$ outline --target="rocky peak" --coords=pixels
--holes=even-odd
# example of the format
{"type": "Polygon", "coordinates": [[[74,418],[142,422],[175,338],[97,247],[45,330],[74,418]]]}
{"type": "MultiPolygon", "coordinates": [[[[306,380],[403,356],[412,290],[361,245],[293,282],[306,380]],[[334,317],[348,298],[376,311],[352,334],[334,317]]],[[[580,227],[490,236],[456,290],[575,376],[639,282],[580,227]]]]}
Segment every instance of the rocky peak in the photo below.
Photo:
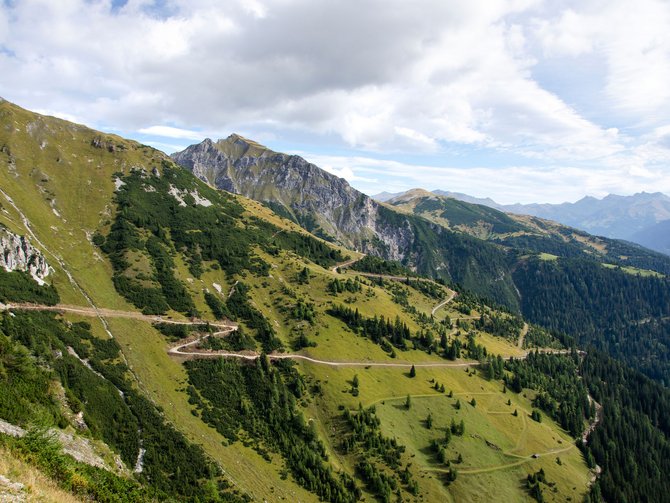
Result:
{"type": "Polygon", "coordinates": [[[233,133],[227,138],[214,143],[206,140],[172,156],[175,161],[215,187],[252,198],[285,209],[282,213],[303,224],[309,230],[335,239],[348,246],[361,248],[361,230],[366,234],[373,233],[378,204],[349,185],[345,180],[323,170],[299,156],[275,152],[260,144],[233,133]]]}

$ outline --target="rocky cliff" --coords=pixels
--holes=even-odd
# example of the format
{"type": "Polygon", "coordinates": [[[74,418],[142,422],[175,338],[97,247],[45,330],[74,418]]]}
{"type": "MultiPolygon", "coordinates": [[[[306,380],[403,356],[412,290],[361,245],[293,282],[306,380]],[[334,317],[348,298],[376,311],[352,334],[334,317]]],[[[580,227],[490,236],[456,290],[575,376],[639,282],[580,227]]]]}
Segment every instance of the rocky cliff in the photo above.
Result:
{"type": "Polygon", "coordinates": [[[45,278],[50,274],[50,268],[45,258],[40,251],[33,247],[27,238],[13,233],[4,227],[0,227],[0,265],[7,271],[11,271],[18,270],[27,272],[41,285],[45,283],[45,278]]]}
{"type": "MultiPolygon", "coordinates": [[[[364,251],[370,251],[370,242],[379,234],[375,231],[379,204],[353,188],[344,180],[321,169],[298,156],[274,152],[259,144],[235,134],[226,139],[215,142],[208,139],[172,156],[175,161],[190,170],[201,179],[218,188],[267,203],[277,212],[296,221],[315,234],[364,251]]],[[[393,243],[389,243],[390,251],[398,248],[393,243]]],[[[403,258],[396,251],[394,258],[403,258]]]]}

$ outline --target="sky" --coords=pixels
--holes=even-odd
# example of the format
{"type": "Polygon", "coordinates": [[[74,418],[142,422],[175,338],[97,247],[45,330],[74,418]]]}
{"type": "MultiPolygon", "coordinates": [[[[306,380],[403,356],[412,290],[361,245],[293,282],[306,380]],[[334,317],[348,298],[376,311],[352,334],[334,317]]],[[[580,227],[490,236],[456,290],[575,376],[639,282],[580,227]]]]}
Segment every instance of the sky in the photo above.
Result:
{"type": "Polygon", "coordinates": [[[0,0],[0,96],[23,107],[132,138],[170,153],[207,138],[224,138],[235,132],[281,152],[295,153],[341,177],[365,193],[397,192],[416,187],[462,192],[504,203],[574,201],[586,195],[602,197],[609,193],[628,195],[641,191],[670,193],[670,2],[662,0],[187,0],[0,0]]]}

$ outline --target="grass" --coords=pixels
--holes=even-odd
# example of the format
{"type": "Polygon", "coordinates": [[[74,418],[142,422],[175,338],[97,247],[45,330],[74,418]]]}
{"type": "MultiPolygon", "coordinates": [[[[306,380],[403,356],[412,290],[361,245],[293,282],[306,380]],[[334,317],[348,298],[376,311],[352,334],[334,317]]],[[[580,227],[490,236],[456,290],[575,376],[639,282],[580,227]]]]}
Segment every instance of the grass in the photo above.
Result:
{"type": "MultiPolygon", "coordinates": [[[[499,494],[513,501],[526,498],[520,481],[529,469],[545,465],[549,480],[556,481],[562,497],[584,491],[587,471],[576,448],[559,455],[564,462],[559,467],[548,455],[532,461],[517,457],[568,445],[568,438],[548,418],[541,424],[507,415],[506,398],[523,414],[530,412],[530,402],[525,397],[501,393],[502,385],[468,375],[464,369],[419,368],[415,379],[410,379],[403,368],[335,368],[303,362],[299,364],[307,377],[322,384],[323,395],[305,403],[305,416],[317,419],[317,429],[325,439],[333,465],[353,472],[352,460],[337,453],[332,425],[340,404],[350,408],[376,403],[385,433],[396,436],[408,449],[405,461],[413,464],[425,501],[472,500],[499,494]],[[520,465],[469,476],[464,473],[446,489],[426,448],[431,438],[456,413],[451,400],[431,389],[429,379],[436,379],[462,399],[461,415],[466,419],[466,436],[452,444],[464,455],[463,469],[488,468],[522,460],[520,465]],[[360,376],[360,396],[354,397],[349,391],[354,373],[360,376]],[[429,409],[436,419],[435,430],[426,430],[422,424],[429,409]],[[409,412],[395,406],[411,393],[414,405],[409,412]],[[511,454],[494,453],[482,440],[486,438],[511,454]],[[476,409],[464,403],[474,395],[478,401],[476,409]]],[[[95,230],[106,230],[113,211],[113,173],[138,165],[157,168],[163,155],[133,142],[103,135],[110,141],[125,148],[114,152],[90,146],[98,133],[54,119],[37,119],[24,111],[10,107],[19,140],[13,139],[11,130],[0,130],[0,143],[11,144],[17,170],[0,172],[0,184],[27,216],[35,233],[51,252],[62,259],[73,276],[97,306],[125,310],[135,310],[113,289],[111,266],[87,239],[95,230]],[[44,149],[37,147],[43,136],[50,139],[44,149]],[[48,177],[33,171],[33,166],[42,166],[48,177]]],[[[283,251],[278,258],[258,252],[271,265],[270,276],[261,279],[250,274],[231,279],[208,263],[201,278],[192,278],[182,258],[175,256],[176,274],[186,285],[203,317],[211,319],[211,312],[203,300],[203,288],[214,291],[213,283],[221,284],[223,298],[237,278],[250,285],[254,305],[264,313],[288,348],[294,336],[293,329],[301,325],[317,346],[304,352],[321,359],[394,362],[379,346],[355,334],[324,312],[331,303],[344,303],[349,296],[363,316],[401,317],[414,333],[421,327],[393,301],[390,292],[369,282],[373,295],[345,293],[335,297],[327,293],[326,286],[333,277],[355,277],[354,270],[342,276],[283,251]],[[287,285],[296,295],[314,303],[317,313],[314,325],[290,319],[287,309],[295,300],[283,291],[287,285]],[[296,274],[306,265],[312,276],[308,285],[295,283],[296,274]]],[[[267,462],[255,452],[239,443],[228,445],[224,438],[194,415],[185,390],[186,372],[181,364],[167,356],[165,339],[146,322],[112,317],[107,321],[142,389],[164,411],[166,418],[191,440],[202,445],[237,487],[257,500],[316,501],[316,497],[280,475],[282,461],[267,462]]],[[[45,255],[56,271],[52,277],[64,303],[87,305],[86,299],[72,285],[52,254],[45,255]]],[[[277,216],[258,203],[238,197],[249,213],[269,220],[280,228],[298,230],[296,225],[277,216]]],[[[477,340],[495,354],[519,354],[513,343],[481,333],[477,340]]],[[[27,234],[17,212],[1,197],[0,220],[16,233],[27,234]]],[[[409,303],[427,315],[438,302],[410,289],[409,303]]],[[[397,361],[446,361],[438,356],[412,350],[397,352],[397,361]]],[[[99,320],[89,318],[96,336],[106,337],[99,320]]],[[[457,315],[448,307],[438,312],[436,318],[457,315]]]]}
{"type": "Polygon", "coordinates": [[[0,501],[36,501],[70,503],[74,503],[82,501],[69,493],[59,488],[56,482],[50,479],[37,469],[16,457],[17,456],[4,448],[0,448],[0,473],[6,477],[12,482],[16,483],[20,483],[24,485],[23,499],[12,499],[9,493],[5,493],[5,488],[0,482],[0,501]],[[7,499],[3,498],[7,495],[7,499]]]}
{"type": "Polygon", "coordinates": [[[651,277],[664,278],[665,276],[658,272],[650,270],[637,268],[630,266],[620,266],[613,264],[606,263],[602,263],[603,266],[609,269],[615,269],[620,270],[628,274],[641,276],[646,277],[651,277]]]}
{"type": "Polygon", "coordinates": [[[539,254],[539,259],[545,261],[555,261],[559,258],[557,257],[559,256],[551,254],[543,252],[539,254]]]}
{"type": "Polygon", "coordinates": [[[269,463],[263,459],[254,451],[238,443],[227,445],[227,441],[213,429],[191,413],[193,406],[188,403],[188,397],[184,390],[187,383],[187,377],[183,365],[169,357],[166,352],[167,344],[161,335],[148,324],[126,319],[110,319],[109,323],[115,336],[128,360],[129,365],[142,384],[143,391],[158,405],[162,407],[167,419],[179,429],[192,441],[201,444],[208,454],[218,461],[231,481],[239,488],[259,501],[265,499],[272,501],[281,498],[289,500],[314,501],[316,497],[293,483],[291,479],[281,480],[280,476],[281,462],[269,463]]]}
{"type": "MultiPolygon", "coordinates": [[[[458,501],[527,501],[527,494],[522,483],[528,473],[544,468],[549,481],[556,483],[557,493],[544,490],[548,501],[565,501],[569,495],[578,502],[586,491],[588,472],[584,462],[572,439],[545,415],[541,424],[530,420],[532,394],[502,393],[502,383],[485,380],[476,375],[469,375],[464,369],[424,368],[417,369],[417,378],[409,378],[405,370],[384,368],[334,368],[302,363],[303,372],[322,381],[324,393],[308,410],[321,409],[321,415],[327,418],[322,431],[330,432],[331,453],[339,440],[332,433],[332,419],[341,413],[337,408],[339,404],[355,409],[359,402],[366,406],[375,405],[385,435],[395,437],[407,447],[406,462],[411,462],[418,475],[422,495],[425,501],[453,500],[458,501]],[[464,463],[454,466],[460,471],[457,481],[447,488],[442,480],[445,467],[439,464],[429,447],[431,439],[441,439],[453,416],[456,421],[465,420],[466,431],[464,437],[453,437],[448,450],[448,459],[455,460],[460,452],[464,463]],[[354,397],[350,392],[352,379],[355,374],[359,377],[360,396],[354,397]],[[447,392],[443,395],[432,388],[433,379],[445,385],[447,392]],[[429,412],[434,420],[432,429],[427,429],[424,422],[429,412]],[[406,410],[404,403],[408,393],[412,398],[411,410],[406,410]],[[457,398],[461,403],[460,411],[453,408],[457,398]],[[468,402],[474,397],[477,403],[474,408],[468,402]],[[486,440],[498,447],[500,451],[488,445],[486,440]],[[516,408],[520,414],[516,417],[511,414],[516,408]],[[454,394],[453,398],[447,397],[450,389],[454,394]],[[556,457],[560,457],[561,465],[556,464],[556,457]],[[536,460],[532,454],[541,454],[536,460]]],[[[339,463],[347,463],[347,458],[334,454],[339,463]]]]}

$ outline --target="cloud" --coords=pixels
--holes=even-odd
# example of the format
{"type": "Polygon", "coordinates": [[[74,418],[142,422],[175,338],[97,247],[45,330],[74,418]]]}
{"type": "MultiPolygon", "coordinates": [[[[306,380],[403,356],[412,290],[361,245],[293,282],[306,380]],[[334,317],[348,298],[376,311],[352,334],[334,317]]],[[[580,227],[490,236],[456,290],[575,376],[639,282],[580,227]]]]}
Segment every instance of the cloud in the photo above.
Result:
{"type": "Polygon", "coordinates": [[[46,110],[101,128],[111,128],[167,149],[218,131],[240,131],[253,138],[272,138],[281,143],[320,152],[327,147],[364,154],[365,164],[327,164],[327,168],[361,184],[390,179],[389,184],[404,185],[402,175],[386,160],[375,166],[369,159],[429,157],[436,167],[404,165],[412,184],[473,192],[505,185],[509,197],[528,198],[528,188],[554,200],[559,195],[543,188],[554,177],[566,176],[565,194],[629,188],[620,182],[624,173],[633,178],[630,187],[639,186],[666,168],[670,139],[663,131],[670,113],[670,4],[661,0],[584,0],[580,2],[433,0],[363,0],[356,2],[296,0],[130,0],[123,2],[108,0],[29,0],[0,3],[0,95],[31,109],[46,110]],[[548,86],[534,75],[538,67],[551,68],[555,75],[571,76],[574,62],[602,61],[602,83],[583,69],[569,87],[548,86]],[[463,163],[474,167],[483,151],[492,166],[464,172],[463,163]],[[567,99],[588,86],[592,99],[567,99]],[[455,164],[454,154],[461,157],[461,167],[455,164]]]}
{"type": "Polygon", "coordinates": [[[606,81],[603,96],[618,112],[642,123],[653,123],[666,118],[670,109],[670,33],[668,29],[670,22],[670,4],[661,0],[639,0],[635,2],[616,0],[607,3],[592,0],[578,3],[574,9],[568,9],[553,17],[535,20],[534,33],[547,56],[575,56],[594,53],[606,63],[606,81]]]}
{"type": "Polygon", "coordinates": [[[166,138],[200,140],[203,138],[203,133],[199,131],[195,131],[178,128],[167,126],[150,126],[150,127],[138,129],[138,133],[146,135],[155,136],[166,138]]]}
{"type": "Polygon", "coordinates": [[[304,0],[273,0],[249,2],[174,1],[168,2],[131,1],[119,8],[106,1],[69,0],[62,3],[28,1],[4,6],[12,20],[4,43],[16,56],[0,60],[2,74],[10,76],[2,86],[27,105],[67,109],[95,124],[113,124],[130,129],[143,129],[151,124],[170,123],[191,128],[250,129],[261,123],[336,134],[350,146],[373,150],[435,150],[441,144],[452,142],[511,147],[535,156],[560,143],[559,155],[584,155],[586,145],[596,145],[596,149],[617,149],[603,131],[560,102],[559,98],[537,88],[529,77],[524,30],[507,19],[534,7],[535,2],[490,1],[483,5],[465,1],[428,0],[421,4],[399,1],[330,2],[320,3],[304,0]]]}
{"type": "Polygon", "coordinates": [[[314,154],[306,155],[306,159],[322,167],[327,165],[331,172],[344,178],[361,191],[373,195],[383,191],[396,192],[403,191],[416,187],[421,187],[431,190],[439,189],[465,193],[479,197],[489,197],[502,204],[542,202],[559,203],[578,200],[587,194],[599,197],[612,193],[628,195],[643,191],[659,191],[670,193],[670,182],[663,169],[649,169],[631,165],[594,169],[586,169],[580,166],[561,165],[555,166],[524,166],[488,167],[432,166],[360,156],[335,156],[314,154]]]}

